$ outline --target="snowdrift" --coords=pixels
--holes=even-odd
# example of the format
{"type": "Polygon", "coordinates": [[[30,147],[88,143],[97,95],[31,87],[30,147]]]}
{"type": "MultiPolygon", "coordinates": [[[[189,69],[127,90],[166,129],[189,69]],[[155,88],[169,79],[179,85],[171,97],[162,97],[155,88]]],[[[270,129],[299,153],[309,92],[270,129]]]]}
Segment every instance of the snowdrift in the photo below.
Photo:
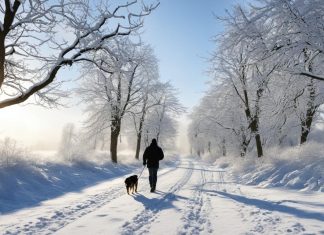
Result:
{"type": "Polygon", "coordinates": [[[284,149],[271,149],[265,152],[268,154],[261,159],[258,159],[254,156],[249,155],[244,158],[236,157],[223,157],[216,160],[215,164],[223,168],[231,168],[231,176],[233,177],[242,184],[255,185],[266,188],[273,187],[284,187],[297,190],[306,191],[315,191],[324,192],[324,151],[323,146],[317,143],[309,143],[302,146],[293,147],[284,149]]]}
{"type": "Polygon", "coordinates": [[[35,206],[48,199],[54,198],[68,192],[79,191],[88,186],[98,183],[103,180],[124,175],[135,170],[136,165],[118,165],[118,167],[110,163],[105,164],[100,166],[89,162],[82,162],[69,164],[59,163],[28,164],[25,162],[21,162],[11,166],[1,167],[0,172],[0,213],[4,213],[19,209],[26,207],[35,206]]]}

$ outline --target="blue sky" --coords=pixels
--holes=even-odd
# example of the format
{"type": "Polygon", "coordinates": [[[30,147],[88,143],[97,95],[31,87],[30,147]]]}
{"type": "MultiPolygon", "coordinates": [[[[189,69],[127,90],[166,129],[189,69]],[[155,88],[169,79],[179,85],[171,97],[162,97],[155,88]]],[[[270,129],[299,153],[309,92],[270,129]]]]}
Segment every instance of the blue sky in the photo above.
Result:
{"type": "Polygon", "coordinates": [[[215,46],[211,38],[223,30],[222,24],[215,18],[213,14],[220,16],[224,15],[226,9],[230,9],[235,3],[244,1],[234,0],[162,0],[158,9],[145,19],[145,23],[143,39],[148,43],[152,45],[160,62],[160,75],[162,80],[171,82],[179,91],[180,100],[186,107],[190,108],[198,103],[200,98],[206,89],[205,82],[209,79],[206,73],[208,66],[206,61],[215,46]]]}

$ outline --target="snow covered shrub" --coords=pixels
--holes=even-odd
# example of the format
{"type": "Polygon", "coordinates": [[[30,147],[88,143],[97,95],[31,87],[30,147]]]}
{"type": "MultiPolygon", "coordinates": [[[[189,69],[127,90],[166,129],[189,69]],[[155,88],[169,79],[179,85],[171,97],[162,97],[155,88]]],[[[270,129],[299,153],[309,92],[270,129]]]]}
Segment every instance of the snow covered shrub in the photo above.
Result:
{"type": "Polygon", "coordinates": [[[86,141],[82,141],[82,136],[76,129],[74,124],[70,123],[68,123],[63,127],[61,141],[58,152],[59,157],[69,162],[78,161],[85,158],[85,156],[88,151],[88,145],[84,142],[86,141]]]}
{"type": "Polygon", "coordinates": [[[68,123],[63,127],[61,140],[57,154],[58,158],[69,163],[74,163],[78,164],[87,162],[90,163],[103,164],[107,162],[110,157],[107,151],[99,150],[96,148],[98,144],[98,136],[92,137],[88,135],[77,129],[73,123],[68,123]]]}
{"type": "Polygon", "coordinates": [[[22,160],[25,152],[27,151],[22,148],[23,147],[18,146],[17,141],[8,137],[4,138],[6,139],[0,140],[0,165],[5,165],[10,166],[8,165],[13,164],[19,160],[22,160]]]}

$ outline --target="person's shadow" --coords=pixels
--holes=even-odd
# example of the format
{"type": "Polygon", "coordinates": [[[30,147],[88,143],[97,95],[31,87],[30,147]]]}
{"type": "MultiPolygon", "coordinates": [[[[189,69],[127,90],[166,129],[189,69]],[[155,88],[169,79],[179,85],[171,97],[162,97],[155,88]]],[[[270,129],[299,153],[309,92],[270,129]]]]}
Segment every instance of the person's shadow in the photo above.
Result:
{"type": "Polygon", "coordinates": [[[149,198],[144,195],[140,193],[134,194],[133,197],[135,200],[143,204],[146,210],[152,210],[150,211],[156,212],[167,209],[174,208],[178,210],[178,209],[174,204],[174,202],[181,200],[188,200],[188,198],[174,194],[173,192],[168,192],[168,193],[158,190],[156,190],[154,194],[159,195],[156,197],[149,198]]]}

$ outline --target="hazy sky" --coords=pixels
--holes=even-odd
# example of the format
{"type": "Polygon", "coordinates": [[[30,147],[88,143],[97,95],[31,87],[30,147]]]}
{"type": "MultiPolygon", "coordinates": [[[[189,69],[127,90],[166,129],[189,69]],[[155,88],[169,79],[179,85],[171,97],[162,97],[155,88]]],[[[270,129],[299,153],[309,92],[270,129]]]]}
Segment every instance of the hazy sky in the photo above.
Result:
{"type": "MultiPolygon", "coordinates": [[[[211,40],[213,36],[222,31],[222,24],[216,20],[213,14],[220,15],[225,15],[225,9],[229,9],[237,2],[244,2],[244,0],[161,0],[160,6],[149,16],[145,20],[143,40],[152,45],[160,62],[160,73],[162,81],[170,81],[179,91],[180,100],[184,106],[190,108],[197,104],[202,96],[203,92],[206,89],[205,82],[209,79],[205,73],[208,66],[205,60],[209,54],[215,47],[211,40]]],[[[79,105],[70,108],[48,109],[31,105],[15,106],[7,108],[1,110],[0,121],[0,134],[1,138],[8,136],[36,149],[55,149],[60,139],[62,127],[67,123],[71,122],[80,124],[82,121],[82,111],[79,105]]],[[[181,140],[183,137],[185,128],[184,123],[181,128],[182,132],[181,140]]]]}

